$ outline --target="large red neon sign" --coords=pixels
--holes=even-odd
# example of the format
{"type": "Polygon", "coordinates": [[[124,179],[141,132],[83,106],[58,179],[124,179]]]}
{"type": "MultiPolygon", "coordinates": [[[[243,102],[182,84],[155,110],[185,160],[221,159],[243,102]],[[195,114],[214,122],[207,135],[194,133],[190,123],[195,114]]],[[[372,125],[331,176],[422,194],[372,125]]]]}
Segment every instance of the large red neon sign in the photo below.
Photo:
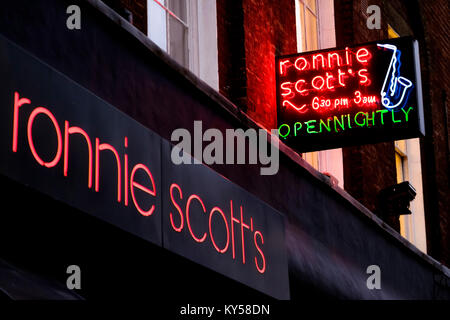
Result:
{"type": "Polygon", "coordinates": [[[401,38],[355,46],[277,57],[276,63],[278,114],[278,127],[280,135],[285,141],[301,151],[317,150],[355,144],[360,144],[418,136],[423,134],[423,123],[419,116],[422,111],[422,104],[419,91],[420,74],[417,63],[417,42],[409,38],[401,38]],[[361,119],[362,113],[366,119],[363,126],[361,119]]]}
{"type": "Polygon", "coordinates": [[[248,231],[252,236],[253,241],[251,244],[256,249],[257,255],[254,256],[255,266],[259,273],[265,273],[266,258],[263,249],[264,237],[261,231],[254,228],[253,217],[249,217],[250,225],[244,223],[244,208],[240,205],[240,220],[233,216],[233,200],[230,200],[229,214],[224,210],[217,206],[207,209],[202,199],[199,195],[193,194],[189,196],[184,206],[180,202],[183,198],[183,193],[181,188],[178,184],[174,183],[170,187],[170,197],[172,206],[176,209],[178,216],[177,220],[180,221],[179,225],[175,225],[174,220],[174,213],[170,211],[170,223],[174,231],[178,232],[182,232],[184,225],[184,221],[186,221],[190,236],[196,243],[201,243],[206,241],[212,245],[218,253],[225,254],[230,247],[232,255],[232,259],[236,259],[236,252],[237,244],[240,244],[241,252],[241,263],[246,264],[246,248],[249,244],[245,240],[248,231]],[[190,215],[192,214],[192,210],[196,211],[196,215],[203,217],[207,222],[208,230],[193,231],[190,220],[190,215]],[[216,241],[215,234],[218,228],[225,229],[226,240],[221,249],[216,241]],[[237,230],[240,236],[239,240],[235,240],[235,223],[238,227],[237,230]],[[179,200],[174,198],[173,190],[177,190],[179,200]],[[193,200],[197,203],[194,210],[193,200]],[[217,221],[221,221],[221,228],[217,221]],[[185,207],[184,211],[182,207],[185,207]]]}
{"type": "MultiPolygon", "coordinates": [[[[135,187],[154,197],[156,196],[155,184],[151,171],[143,164],[139,163],[135,164],[132,170],[130,179],[128,179],[128,158],[126,154],[124,156],[126,160],[124,163],[125,179],[126,185],[122,185],[122,170],[121,159],[118,152],[112,145],[105,143],[100,143],[99,138],[95,138],[95,161],[93,161],[93,154],[91,138],[86,131],[81,128],[73,126],[71,128],[67,120],[64,121],[64,138],[63,140],[61,130],[56,118],[49,109],[42,107],[36,107],[31,113],[28,119],[26,134],[29,148],[33,156],[37,163],[48,168],[52,168],[58,165],[63,153],[63,176],[69,177],[69,135],[76,134],[80,134],[86,142],[88,149],[88,188],[92,188],[92,172],[95,171],[95,184],[94,188],[95,192],[99,192],[100,184],[100,151],[108,150],[113,155],[117,165],[117,182],[116,186],[117,192],[117,202],[121,203],[122,193],[124,189],[125,198],[128,199],[128,189],[130,190],[136,210],[141,214],[145,216],[151,215],[154,209],[154,205],[146,211],[141,208],[137,202],[135,195],[135,187]],[[57,148],[54,158],[50,161],[44,161],[38,153],[35,146],[36,142],[33,138],[33,125],[40,114],[44,115],[50,119],[57,137],[57,148]],[[147,174],[152,185],[150,189],[135,181],[135,175],[138,169],[147,174]]],[[[20,109],[25,104],[31,104],[31,100],[26,98],[20,98],[20,93],[14,92],[14,106],[12,151],[15,153],[19,152],[18,147],[19,131],[20,109]]],[[[124,205],[128,205],[128,201],[126,200],[124,205]]]]}
{"type": "MultiPolygon", "coordinates": [[[[369,86],[371,81],[369,72],[367,66],[371,61],[372,55],[368,49],[364,47],[354,51],[347,47],[343,50],[331,51],[325,54],[320,53],[307,55],[297,58],[283,58],[278,61],[279,66],[280,92],[282,105],[291,107],[298,111],[299,105],[314,109],[314,100],[324,97],[337,91],[343,91],[338,88],[344,88],[355,83],[359,84],[358,88],[362,86],[369,86]]],[[[355,94],[359,90],[353,90],[353,94],[341,96],[337,99],[341,100],[344,99],[351,104],[355,94]]],[[[334,103],[334,109],[338,108],[341,104],[334,103]]],[[[376,100],[374,95],[369,99],[376,100]]],[[[308,110],[303,110],[302,113],[306,112],[308,110]]]]}
{"type": "MultiPolygon", "coordinates": [[[[140,203],[136,194],[137,190],[153,198],[158,196],[156,182],[151,171],[145,164],[137,163],[129,170],[130,160],[126,152],[121,156],[117,148],[111,144],[103,142],[96,136],[93,140],[85,129],[71,125],[68,120],[64,120],[63,133],[56,118],[49,109],[42,107],[37,107],[31,111],[27,121],[26,133],[29,149],[34,159],[39,165],[57,170],[62,157],[62,175],[68,179],[70,175],[69,164],[71,140],[79,137],[84,142],[88,152],[87,163],[88,161],[87,188],[99,193],[100,189],[102,172],[101,167],[102,160],[108,153],[115,164],[116,170],[115,174],[116,201],[127,207],[130,194],[136,211],[144,217],[149,217],[155,212],[156,206],[153,204],[144,208],[140,203]],[[45,125],[37,122],[44,116],[49,118],[57,139],[56,150],[53,157],[50,161],[43,160],[44,156],[39,154],[35,145],[47,143],[33,137],[33,131],[34,125],[45,125]],[[142,182],[144,176],[147,181],[146,185],[136,180],[139,171],[142,182]],[[110,151],[103,155],[100,151],[110,151]],[[91,140],[95,141],[94,146],[91,140]]],[[[240,205],[240,220],[233,215],[233,200],[230,200],[229,213],[217,205],[207,209],[201,196],[197,194],[193,194],[188,197],[184,206],[180,204],[183,199],[182,187],[178,184],[172,183],[169,189],[171,205],[176,209],[168,214],[172,230],[180,234],[186,225],[191,238],[194,242],[199,243],[207,242],[220,254],[225,254],[231,250],[231,258],[236,261],[236,248],[240,247],[241,257],[240,262],[246,265],[246,247],[253,245],[255,254],[253,258],[255,270],[259,273],[264,273],[266,269],[266,257],[264,251],[264,236],[261,230],[254,228],[253,216],[248,219],[249,225],[245,222],[243,205],[240,205]],[[207,220],[207,230],[197,230],[198,226],[192,221],[207,220]],[[226,235],[226,241],[221,243],[217,236],[219,230],[226,235]],[[248,231],[253,241],[250,245],[245,241],[248,231]],[[236,230],[239,234],[239,239],[235,238],[236,230]]],[[[21,118],[21,108],[25,105],[31,105],[31,100],[20,96],[19,92],[15,92],[14,97],[12,133],[12,153],[24,152],[18,147],[21,118]]],[[[124,150],[126,151],[130,142],[128,137],[124,137],[124,150]]]]}

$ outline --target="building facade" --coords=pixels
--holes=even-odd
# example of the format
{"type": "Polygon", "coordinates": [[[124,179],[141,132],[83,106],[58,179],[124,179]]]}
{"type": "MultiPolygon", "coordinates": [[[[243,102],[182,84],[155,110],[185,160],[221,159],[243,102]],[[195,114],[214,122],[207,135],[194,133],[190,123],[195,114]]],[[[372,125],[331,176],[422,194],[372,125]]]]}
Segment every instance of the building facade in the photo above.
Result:
{"type": "MultiPolygon", "coordinates": [[[[3,270],[26,270],[44,279],[37,281],[25,272],[21,283],[32,283],[44,294],[66,281],[65,266],[75,263],[86,272],[83,289],[74,291],[82,297],[97,298],[137,288],[134,294],[159,297],[186,296],[225,298],[230,290],[240,297],[262,298],[266,295],[281,299],[325,298],[366,299],[449,299],[449,202],[448,77],[448,2],[442,1],[253,0],[217,1],[95,0],[77,1],[81,14],[81,29],[70,30],[66,25],[71,1],[44,0],[37,3],[8,2],[8,9],[0,14],[0,34],[167,141],[178,127],[194,132],[194,121],[201,120],[204,128],[216,128],[223,132],[230,128],[274,129],[277,125],[275,56],[351,45],[401,36],[412,36],[419,41],[426,129],[425,137],[299,154],[280,142],[280,170],[275,176],[261,176],[255,166],[215,164],[209,166],[213,171],[281,214],[284,225],[280,250],[286,250],[286,262],[277,269],[287,273],[286,283],[261,285],[255,280],[249,284],[241,280],[246,275],[238,269],[230,274],[198,257],[195,249],[181,249],[162,236],[162,244],[155,245],[90,216],[91,205],[83,203],[81,208],[25,182],[22,178],[2,172],[2,185],[9,187],[6,197],[15,201],[17,208],[3,216],[3,243],[10,242],[3,255],[3,270]],[[380,191],[403,181],[409,181],[417,195],[410,205],[411,215],[386,215],[381,208],[380,191]],[[381,270],[382,289],[368,289],[369,267],[375,265],[381,270]],[[369,8],[380,8],[380,28],[369,28],[368,20],[376,13],[369,8]],[[45,212],[34,218],[30,213],[35,208],[45,212]],[[137,264],[147,268],[148,272],[135,271],[137,264]],[[120,273],[114,285],[108,280],[120,273]],[[145,292],[152,285],[157,292],[145,292]],[[30,201],[20,201],[23,194],[30,201]]],[[[26,298],[29,292],[19,294],[4,281],[1,286],[11,298],[26,298]]],[[[261,271],[262,260],[255,256],[256,270],[261,271]]],[[[196,243],[200,240],[188,226],[196,243]]]]}

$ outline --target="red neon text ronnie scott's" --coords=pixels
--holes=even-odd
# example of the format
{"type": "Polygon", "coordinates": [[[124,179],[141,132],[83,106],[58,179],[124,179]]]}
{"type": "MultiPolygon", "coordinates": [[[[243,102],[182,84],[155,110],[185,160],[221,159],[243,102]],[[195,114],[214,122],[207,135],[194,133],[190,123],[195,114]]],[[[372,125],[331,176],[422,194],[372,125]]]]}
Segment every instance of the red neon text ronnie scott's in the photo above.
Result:
{"type": "Polygon", "coordinates": [[[176,210],[169,213],[171,226],[175,232],[182,232],[186,223],[190,235],[194,241],[200,243],[209,241],[217,252],[221,254],[225,253],[230,249],[232,253],[232,258],[236,260],[236,248],[239,244],[241,248],[241,259],[237,259],[243,264],[246,264],[246,246],[248,245],[245,241],[245,236],[246,232],[251,232],[252,236],[252,244],[257,252],[257,256],[253,257],[254,264],[259,273],[264,273],[266,269],[266,259],[262,249],[264,242],[264,238],[261,232],[254,228],[253,217],[248,218],[249,224],[244,222],[244,210],[242,205],[240,206],[240,219],[235,217],[233,211],[233,200],[230,200],[230,205],[229,214],[226,214],[222,208],[216,206],[208,210],[200,196],[195,194],[190,195],[187,199],[184,206],[180,204],[183,199],[182,187],[175,183],[170,186],[170,195],[171,203],[176,210]],[[191,216],[193,213],[198,216],[205,216],[208,222],[208,230],[204,230],[203,233],[195,234],[191,225],[191,216]],[[221,247],[216,243],[215,234],[220,227],[226,232],[226,242],[221,247]],[[235,227],[240,235],[240,239],[235,239],[235,227]]]}
{"type": "MultiPolygon", "coordinates": [[[[302,114],[309,112],[321,112],[325,110],[330,110],[348,109],[352,105],[358,108],[374,107],[376,101],[372,103],[353,103],[354,98],[361,90],[366,91],[372,83],[369,69],[373,55],[369,49],[364,47],[354,51],[349,49],[333,51],[322,53],[305,54],[299,57],[284,58],[278,61],[278,66],[280,106],[294,110],[302,114]],[[333,102],[329,105],[317,104],[318,100],[326,100],[332,98],[333,102]],[[349,103],[339,103],[345,100],[349,103]]],[[[371,101],[375,98],[371,96],[371,101]]]]}
{"type": "MultiPolygon", "coordinates": [[[[149,216],[155,211],[155,205],[152,205],[148,208],[143,209],[138,202],[134,192],[138,189],[153,197],[156,197],[156,191],[155,182],[152,174],[148,167],[141,163],[135,164],[131,171],[131,175],[128,177],[129,169],[128,155],[124,153],[124,165],[122,173],[122,162],[119,154],[115,147],[106,143],[101,143],[99,138],[95,137],[95,147],[93,146],[92,141],[88,133],[80,127],[70,125],[69,121],[64,120],[64,132],[62,132],[60,126],[52,112],[46,108],[42,107],[37,107],[31,113],[28,119],[26,132],[29,147],[33,157],[39,164],[48,168],[55,167],[63,157],[63,174],[66,178],[69,174],[69,156],[70,140],[79,137],[80,141],[84,141],[88,152],[88,159],[87,186],[90,190],[94,183],[94,188],[95,192],[99,192],[100,186],[100,160],[102,151],[108,151],[113,156],[116,163],[117,170],[116,174],[117,180],[117,202],[122,203],[122,194],[124,194],[124,206],[128,206],[128,200],[130,190],[133,203],[137,211],[144,216],[149,216]],[[51,120],[57,139],[57,149],[54,158],[49,162],[44,161],[35,148],[37,142],[33,136],[33,125],[43,115],[51,120]],[[136,173],[139,171],[144,174],[148,179],[150,187],[146,187],[135,181],[136,173]],[[125,176],[122,181],[122,174],[125,176]]],[[[14,92],[14,106],[12,152],[18,152],[19,126],[20,108],[32,102],[26,98],[20,98],[19,92],[14,92]]],[[[124,143],[126,149],[128,145],[128,140],[125,136],[124,143]]]]}
{"type": "MultiPolygon", "coordinates": [[[[115,160],[116,168],[116,200],[124,206],[128,206],[130,193],[135,208],[141,216],[150,217],[155,211],[155,204],[145,208],[138,201],[136,195],[137,189],[152,197],[157,197],[156,187],[152,172],[146,165],[139,163],[129,168],[129,156],[125,151],[122,158],[114,145],[103,142],[97,136],[92,140],[88,133],[83,128],[72,125],[68,120],[64,120],[63,132],[53,113],[45,107],[37,107],[32,110],[27,122],[26,133],[28,144],[32,155],[38,164],[47,168],[55,168],[62,159],[62,173],[64,177],[69,177],[69,151],[72,139],[78,139],[83,142],[87,151],[87,188],[99,192],[101,185],[101,157],[108,155],[115,160]],[[57,139],[56,153],[50,161],[44,161],[35,146],[43,142],[33,136],[34,125],[40,121],[44,116],[50,120],[57,139]],[[137,172],[147,180],[146,187],[136,181],[137,172]]],[[[261,231],[255,229],[252,216],[245,222],[243,205],[240,206],[240,218],[235,218],[233,211],[233,201],[230,199],[230,215],[226,214],[222,208],[215,206],[208,211],[199,195],[193,194],[187,198],[183,209],[179,203],[183,198],[182,188],[177,183],[172,183],[169,192],[171,202],[179,216],[175,218],[171,211],[169,217],[172,229],[176,232],[181,232],[187,224],[188,233],[196,243],[209,242],[214,249],[220,254],[225,254],[228,250],[232,251],[232,259],[236,261],[236,247],[241,246],[241,259],[237,260],[246,265],[246,243],[245,239],[246,232],[250,232],[252,237],[251,245],[253,245],[256,253],[252,260],[257,271],[262,274],[266,271],[266,258],[263,251],[264,237],[261,231]],[[207,220],[208,229],[196,235],[191,225],[192,221],[191,215],[195,215],[197,219],[204,215],[207,220]],[[223,227],[226,232],[226,244],[218,243],[218,229],[223,227]],[[241,238],[235,239],[235,227],[241,238]]],[[[20,126],[21,108],[27,105],[31,105],[31,99],[21,98],[19,93],[15,92],[14,97],[12,136],[12,153],[20,152],[18,145],[20,126]]],[[[129,142],[125,136],[123,150],[127,150],[129,142]]]]}

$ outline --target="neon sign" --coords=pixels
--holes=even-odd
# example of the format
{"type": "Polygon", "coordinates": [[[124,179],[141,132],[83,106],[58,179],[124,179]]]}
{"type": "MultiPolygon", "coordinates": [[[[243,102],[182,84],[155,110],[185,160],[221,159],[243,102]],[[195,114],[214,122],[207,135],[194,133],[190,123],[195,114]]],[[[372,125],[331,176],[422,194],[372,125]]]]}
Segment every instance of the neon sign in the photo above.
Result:
{"type": "Polygon", "coordinates": [[[410,38],[399,38],[338,49],[332,49],[278,57],[276,63],[278,114],[278,128],[282,140],[302,152],[353,145],[379,142],[420,136],[424,134],[423,115],[417,41],[410,38]]]}
{"type": "Polygon", "coordinates": [[[396,74],[400,74],[400,68],[401,64],[400,59],[401,53],[395,45],[385,44],[378,44],[378,47],[388,49],[393,51],[392,58],[383,85],[381,92],[381,100],[382,104],[385,108],[392,109],[398,107],[402,108],[407,102],[411,87],[413,86],[411,81],[401,76],[396,76],[396,74]],[[397,100],[397,103],[394,104],[391,100],[397,100]]]}
{"type": "Polygon", "coordinates": [[[0,36],[0,70],[5,80],[0,88],[0,174],[10,178],[66,204],[118,227],[147,241],[162,247],[274,297],[282,299],[289,299],[289,288],[284,240],[284,223],[282,215],[255,197],[204,165],[174,165],[171,160],[171,144],[158,135],[0,36]]]}
{"type": "MultiPolygon", "coordinates": [[[[61,128],[56,118],[50,110],[44,107],[35,107],[28,117],[26,133],[29,149],[33,157],[38,164],[47,168],[52,168],[58,165],[63,156],[63,173],[64,177],[68,177],[69,149],[69,135],[79,134],[84,138],[88,152],[88,188],[92,188],[92,172],[95,171],[95,192],[99,192],[100,178],[100,151],[107,150],[111,152],[114,157],[117,169],[116,178],[117,202],[122,202],[122,193],[124,193],[126,201],[123,205],[128,206],[128,190],[131,190],[133,203],[138,212],[144,216],[150,216],[153,212],[155,208],[154,204],[146,211],[141,208],[135,196],[135,187],[154,197],[156,194],[155,183],[151,172],[148,167],[141,163],[136,164],[132,169],[130,179],[128,176],[128,155],[124,153],[125,163],[124,169],[125,174],[124,178],[125,184],[122,184],[122,172],[121,159],[118,152],[115,147],[107,143],[100,143],[99,138],[95,138],[95,161],[93,161],[93,151],[91,139],[87,132],[81,128],[69,125],[69,121],[65,120],[64,133],[64,140],[62,136],[61,128]],[[36,142],[33,136],[33,126],[36,120],[44,118],[41,116],[45,116],[51,121],[53,130],[57,138],[57,148],[54,156],[52,160],[47,162],[43,160],[36,148],[36,142]],[[137,170],[144,171],[151,184],[151,190],[136,181],[135,177],[137,170]],[[128,186],[128,180],[131,182],[128,186]]],[[[20,109],[31,104],[31,99],[20,97],[19,92],[14,92],[14,99],[12,133],[12,152],[17,153],[21,151],[18,147],[19,132],[20,109]]],[[[129,140],[125,136],[125,149],[129,140]]]]}
{"type": "MultiPolygon", "coordinates": [[[[106,143],[100,143],[100,138],[95,138],[95,148],[93,152],[90,136],[85,130],[79,127],[70,126],[68,120],[64,121],[64,134],[62,134],[60,126],[56,118],[50,110],[44,107],[35,107],[28,116],[26,135],[29,149],[35,161],[40,165],[48,169],[57,167],[63,157],[63,177],[68,177],[69,134],[78,134],[82,136],[88,150],[88,189],[92,188],[92,171],[95,172],[94,192],[100,192],[100,167],[101,160],[100,151],[108,150],[113,157],[117,169],[115,176],[117,194],[116,199],[118,203],[124,202],[123,206],[128,206],[128,198],[130,193],[135,208],[139,214],[145,217],[150,217],[155,211],[156,207],[154,203],[144,209],[137,199],[137,189],[151,197],[159,196],[156,186],[155,180],[151,171],[146,165],[139,163],[133,165],[129,176],[129,156],[125,153],[123,157],[124,166],[122,171],[122,161],[118,151],[113,145],[106,143]],[[44,143],[48,141],[38,141],[33,138],[33,125],[40,115],[44,115],[51,121],[51,128],[49,132],[54,131],[57,138],[57,143],[55,155],[52,160],[48,162],[44,161],[34,145],[38,143],[44,143]],[[141,182],[137,182],[137,177],[140,170],[140,180],[147,180],[146,186],[141,182]],[[126,201],[121,201],[123,193],[126,201]],[[95,161],[91,155],[95,153],[95,161]]],[[[239,206],[240,215],[239,219],[234,216],[233,200],[230,200],[229,211],[227,217],[221,207],[215,206],[208,212],[200,195],[193,194],[188,197],[183,210],[179,204],[183,198],[182,186],[172,182],[169,189],[170,202],[178,214],[179,224],[175,226],[174,219],[175,213],[170,212],[170,224],[175,232],[182,232],[185,220],[191,239],[198,243],[208,240],[218,253],[225,254],[230,246],[232,253],[232,260],[236,259],[236,248],[240,246],[242,264],[246,264],[246,249],[249,245],[246,241],[245,233],[250,232],[253,236],[252,244],[256,254],[253,258],[255,267],[258,272],[262,274],[266,271],[266,259],[263,246],[264,236],[252,217],[245,223],[243,204],[239,206]],[[218,246],[216,238],[217,228],[212,227],[217,225],[216,219],[222,220],[225,227],[226,241],[222,248],[218,246]],[[193,221],[198,221],[204,214],[209,222],[207,231],[197,235],[193,230],[193,221]],[[240,241],[235,240],[235,227],[240,235],[240,241]],[[191,217],[193,210],[199,216],[193,219],[191,217]]],[[[20,96],[19,92],[14,92],[14,98],[12,132],[12,153],[24,152],[18,146],[20,126],[20,109],[31,104],[31,100],[20,96]]],[[[129,139],[124,137],[124,149],[128,149],[129,139]]]]}

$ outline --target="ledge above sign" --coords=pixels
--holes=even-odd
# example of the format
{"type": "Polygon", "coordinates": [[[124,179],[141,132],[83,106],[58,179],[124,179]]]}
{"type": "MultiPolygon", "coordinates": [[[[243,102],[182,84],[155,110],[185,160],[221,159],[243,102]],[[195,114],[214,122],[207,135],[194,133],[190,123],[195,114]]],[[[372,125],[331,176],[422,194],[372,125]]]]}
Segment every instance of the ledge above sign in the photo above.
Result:
{"type": "Polygon", "coordinates": [[[299,151],[304,152],[418,137],[425,135],[420,72],[418,41],[408,37],[403,37],[341,48],[337,48],[276,57],[277,109],[278,129],[282,141],[299,151]]]}

